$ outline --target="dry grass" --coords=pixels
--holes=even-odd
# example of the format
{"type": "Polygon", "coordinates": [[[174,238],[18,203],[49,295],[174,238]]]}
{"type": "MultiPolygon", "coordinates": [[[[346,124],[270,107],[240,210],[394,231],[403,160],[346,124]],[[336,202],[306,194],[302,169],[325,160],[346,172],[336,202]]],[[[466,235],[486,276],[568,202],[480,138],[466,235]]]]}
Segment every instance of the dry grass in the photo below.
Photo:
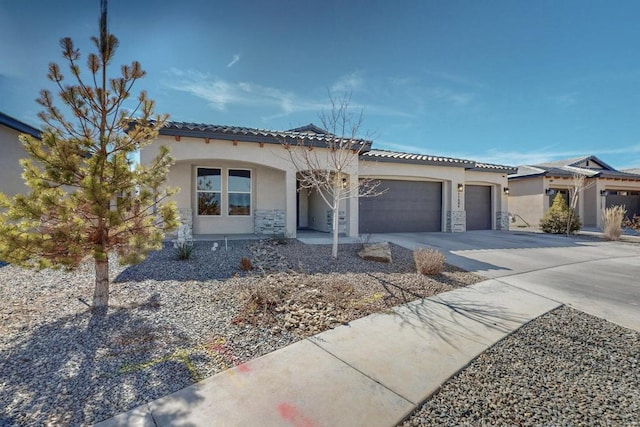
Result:
{"type": "Polygon", "coordinates": [[[625,206],[614,206],[605,209],[603,213],[603,224],[604,222],[603,230],[604,238],[608,240],[619,240],[622,232],[622,225],[626,212],[625,206]]]}
{"type": "Polygon", "coordinates": [[[307,337],[374,313],[385,312],[399,305],[481,281],[482,277],[444,265],[442,273],[435,276],[428,276],[417,273],[347,273],[312,274],[280,273],[263,276],[245,277],[235,285],[233,297],[238,299],[237,310],[232,320],[233,324],[245,324],[267,328],[276,334],[286,332],[292,333],[301,338],[307,337]]]}
{"type": "Polygon", "coordinates": [[[417,271],[424,275],[435,275],[440,274],[444,270],[445,258],[441,252],[428,248],[417,248],[413,253],[417,271]]]}

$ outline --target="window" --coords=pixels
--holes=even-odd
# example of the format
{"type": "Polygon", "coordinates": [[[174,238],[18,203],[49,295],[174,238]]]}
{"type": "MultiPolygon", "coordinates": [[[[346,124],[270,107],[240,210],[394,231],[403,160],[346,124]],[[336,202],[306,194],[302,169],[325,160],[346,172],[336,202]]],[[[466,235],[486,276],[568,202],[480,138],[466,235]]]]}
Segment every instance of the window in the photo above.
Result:
{"type": "Polygon", "coordinates": [[[205,216],[213,216],[221,214],[221,191],[222,187],[221,182],[221,170],[213,168],[197,168],[197,214],[205,216]]]}
{"type": "Polygon", "coordinates": [[[228,169],[228,181],[227,185],[228,193],[228,215],[233,216],[247,216],[251,215],[251,171],[242,169],[228,169]]]}

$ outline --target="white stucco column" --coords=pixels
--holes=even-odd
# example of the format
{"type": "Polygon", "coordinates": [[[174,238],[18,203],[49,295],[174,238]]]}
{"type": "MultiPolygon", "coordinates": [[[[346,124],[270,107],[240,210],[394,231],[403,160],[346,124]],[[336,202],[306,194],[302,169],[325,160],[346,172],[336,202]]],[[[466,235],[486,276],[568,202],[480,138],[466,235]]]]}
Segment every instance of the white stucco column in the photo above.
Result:
{"type": "Polygon", "coordinates": [[[285,180],[285,196],[286,200],[285,207],[286,235],[290,237],[296,237],[297,203],[296,180],[296,170],[287,170],[285,180]]]}
{"type": "MultiPolygon", "coordinates": [[[[347,228],[346,232],[348,237],[358,237],[359,233],[359,227],[358,229],[359,219],[359,198],[356,196],[347,199],[346,216],[347,214],[347,228]]],[[[358,184],[358,178],[357,174],[353,173],[349,175],[349,188],[356,188],[358,184]]]]}

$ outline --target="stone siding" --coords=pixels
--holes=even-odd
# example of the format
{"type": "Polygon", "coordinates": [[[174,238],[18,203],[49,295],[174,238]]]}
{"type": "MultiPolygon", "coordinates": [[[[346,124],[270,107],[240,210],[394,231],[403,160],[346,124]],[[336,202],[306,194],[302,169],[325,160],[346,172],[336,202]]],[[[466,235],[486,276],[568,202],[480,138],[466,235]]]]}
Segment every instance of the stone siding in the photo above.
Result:
{"type": "Polygon", "coordinates": [[[498,211],[496,214],[496,229],[499,230],[509,230],[509,221],[510,217],[509,212],[505,211],[498,211]]]}
{"type": "Polygon", "coordinates": [[[254,214],[254,234],[283,235],[286,233],[285,211],[276,209],[272,210],[263,210],[257,209],[254,214]]]}
{"type": "MultiPolygon", "coordinates": [[[[345,211],[339,211],[338,228],[338,233],[346,233],[346,223],[347,223],[345,211]]],[[[327,225],[329,230],[332,231],[333,229],[333,212],[330,208],[327,211],[327,225]]]]}
{"type": "Polygon", "coordinates": [[[466,212],[461,210],[457,211],[447,211],[447,215],[446,232],[462,232],[466,231],[466,212]]]}

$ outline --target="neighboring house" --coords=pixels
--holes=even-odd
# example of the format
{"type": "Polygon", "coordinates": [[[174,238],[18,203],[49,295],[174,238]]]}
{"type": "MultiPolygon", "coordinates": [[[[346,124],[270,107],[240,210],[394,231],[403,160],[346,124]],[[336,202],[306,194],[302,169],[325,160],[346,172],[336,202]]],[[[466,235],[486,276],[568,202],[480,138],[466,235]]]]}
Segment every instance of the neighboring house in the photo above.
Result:
{"type": "Polygon", "coordinates": [[[635,168],[631,169],[622,169],[622,173],[623,172],[629,173],[636,174],[640,175],[640,168],[635,168]]]}
{"type": "Polygon", "coordinates": [[[28,190],[22,178],[23,169],[18,160],[28,157],[22,146],[18,138],[19,134],[27,134],[40,139],[40,131],[35,128],[17,120],[5,114],[0,112],[0,145],[1,149],[0,162],[0,191],[9,197],[19,193],[23,193],[28,190]]]}
{"type": "Polygon", "coordinates": [[[572,175],[577,174],[585,175],[587,188],[578,197],[578,213],[585,227],[602,227],[602,215],[605,208],[616,205],[625,205],[628,216],[640,215],[640,175],[615,169],[595,156],[585,156],[575,158],[534,165],[520,166],[516,174],[509,175],[509,211],[519,225],[539,226],[540,220],[552,203],[555,195],[559,193],[569,200],[572,187],[572,175]]]}
{"type": "MultiPolygon", "coordinates": [[[[158,139],[141,151],[141,163],[148,164],[157,154],[160,145],[168,146],[175,161],[168,175],[168,185],[182,188],[175,198],[183,220],[192,224],[194,234],[235,234],[244,233],[296,235],[297,229],[331,230],[332,213],[316,192],[299,189],[296,169],[283,145],[304,143],[316,150],[328,150],[326,143],[333,136],[317,126],[310,125],[286,131],[278,131],[177,122],[169,122],[160,132],[158,139]]],[[[340,207],[340,231],[351,237],[363,233],[438,231],[464,231],[468,229],[508,229],[506,185],[507,174],[516,172],[516,168],[479,163],[467,160],[376,150],[372,150],[370,141],[358,140],[363,152],[348,172],[351,187],[361,178],[374,178],[381,181],[380,188],[388,190],[378,197],[345,199],[340,207]]]]}

